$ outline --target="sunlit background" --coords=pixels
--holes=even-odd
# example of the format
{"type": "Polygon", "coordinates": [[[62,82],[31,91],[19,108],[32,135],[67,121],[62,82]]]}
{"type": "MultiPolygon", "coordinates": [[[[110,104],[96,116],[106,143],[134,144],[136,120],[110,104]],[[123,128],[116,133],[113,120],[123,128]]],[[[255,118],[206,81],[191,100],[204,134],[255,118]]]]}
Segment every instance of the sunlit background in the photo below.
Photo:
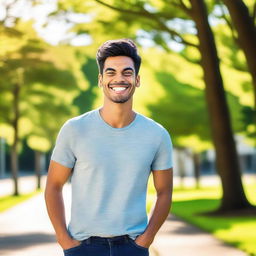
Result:
{"type": "MultiPolygon", "coordinates": [[[[0,226],[10,211],[15,211],[15,205],[23,201],[35,200],[35,196],[42,195],[50,157],[59,129],[67,119],[77,116],[102,105],[103,94],[97,85],[98,70],[95,59],[97,49],[105,40],[121,38],[131,38],[137,43],[142,60],[141,74],[141,87],[136,90],[134,97],[134,109],[162,124],[170,133],[174,148],[174,188],[172,213],[186,223],[191,223],[245,253],[240,255],[256,255],[256,126],[256,0],[237,1],[240,7],[235,6],[232,0],[215,1],[211,0],[147,0],[101,0],[0,0],[0,226]],[[203,16],[203,9],[204,5],[207,9],[207,16],[203,16]],[[216,49],[218,56],[214,55],[216,49]]],[[[7,249],[8,239],[0,227],[0,255],[17,255],[7,249]]],[[[153,204],[155,195],[151,176],[148,189],[148,212],[153,204]]],[[[158,255],[170,255],[159,249],[158,255]]],[[[20,255],[34,255],[31,248],[31,254],[20,255]]]]}

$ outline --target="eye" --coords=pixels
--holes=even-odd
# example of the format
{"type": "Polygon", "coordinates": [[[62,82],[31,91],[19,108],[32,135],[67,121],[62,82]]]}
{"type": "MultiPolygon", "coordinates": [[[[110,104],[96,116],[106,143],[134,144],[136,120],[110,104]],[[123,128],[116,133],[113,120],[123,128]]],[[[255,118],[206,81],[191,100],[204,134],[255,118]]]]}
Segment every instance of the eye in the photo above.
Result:
{"type": "Polygon", "coordinates": [[[127,72],[124,72],[124,76],[132,76],[133,74],[133,72],[129,72],[131,71],[127,72]]]}
{"type": "Polygon", "coordinates": [[[107,72],[106,75],[111,76],[115,74],[114,72],[107,72]]]}

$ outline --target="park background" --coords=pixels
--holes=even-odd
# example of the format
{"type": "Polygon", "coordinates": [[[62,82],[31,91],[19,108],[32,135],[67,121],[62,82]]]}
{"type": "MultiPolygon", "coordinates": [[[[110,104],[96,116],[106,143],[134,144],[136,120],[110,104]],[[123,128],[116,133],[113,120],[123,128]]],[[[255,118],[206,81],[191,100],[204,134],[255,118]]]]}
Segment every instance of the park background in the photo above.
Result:
{"type": "MultiPolygon", "coordinates": [[[[1,196],[0,203],[3,212],[10,208],[10,202],[23,200],[24,196],[19,187],[19,180],[21,176],[35,175],[35,189],[45,186],[40,177],[46,174],[52,149],[60,127],[68,119],[100,106],[102,102],[102,93],[97,84],[98,71],[95,59],[97,48],[106,40],[118,38],[132,38],[139,46],[139,52],[142,57],[141,78],[141,87],[137,89],[134,98],[134,109],[160,123],[170,132],[174,147],[174,169],[175,178],[174,200],[172,213],[252,255],[256,255],[256,199],[255,195],[256,185],[256,46],[256,4],[254,0],[239,1],[185,0],[120,1],[116,0],[101,1],[97,0],[82,1],[78,0],[49,1],[45,0],[1,0],[0,5],[0,174],[2,180],[12,177],[13,182],[11,196],[1,196]],[[216,182],[211,183],[212,177],[216,182]]],[[[148,210],[153,203],[150,199],[154,192],[151,179],[149,185],[148,210]]]]}

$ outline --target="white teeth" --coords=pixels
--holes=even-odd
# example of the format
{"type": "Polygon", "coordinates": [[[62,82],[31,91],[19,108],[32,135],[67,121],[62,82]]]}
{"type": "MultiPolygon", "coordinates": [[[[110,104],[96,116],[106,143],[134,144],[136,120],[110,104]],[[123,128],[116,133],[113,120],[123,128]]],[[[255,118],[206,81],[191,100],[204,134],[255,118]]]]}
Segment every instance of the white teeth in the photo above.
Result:
{"type": "Polygon", "coordinates": [[[122,91],[126,89],[125,87],[113,87],[112,89],[115,91],[122,91]]]}

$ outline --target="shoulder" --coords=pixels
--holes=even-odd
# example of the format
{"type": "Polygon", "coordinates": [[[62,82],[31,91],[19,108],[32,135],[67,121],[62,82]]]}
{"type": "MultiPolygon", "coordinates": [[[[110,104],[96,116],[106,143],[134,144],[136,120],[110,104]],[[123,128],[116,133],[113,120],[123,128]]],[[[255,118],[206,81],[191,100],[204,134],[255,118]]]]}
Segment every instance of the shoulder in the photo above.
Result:
{"type": "Polygon", "coordinates": [[[78,116],[73,117],[65,121],[61,128],[61,130],[65,130],[66,133],[70,132],[71,133],[78,130],[85,129],[86,126],[93,123],[92,120],[94,119],[95,113],[96,110],[92,110],[87,112],[86,112],[78,116]]]}
{"type": "Polygon", "coordinates": [[[90,120],[94,117],[95,113],[96,110],[93,110],[86,112],[78,116],[73,117],[67,120],[64,124],[64,125],[73,126],[73,127],[78,126],[82,123],[83,123],[90,120]]]}
{"type": "Polygon", "coordinates": [[[158,135],[168,133],[166,129],[161,124],[150,118],[146,116],[139,113],[140,119],[140,121],[141,125],[146,129],[144,130],[149,130],[151,132],[158,134],[158,135]]]}

